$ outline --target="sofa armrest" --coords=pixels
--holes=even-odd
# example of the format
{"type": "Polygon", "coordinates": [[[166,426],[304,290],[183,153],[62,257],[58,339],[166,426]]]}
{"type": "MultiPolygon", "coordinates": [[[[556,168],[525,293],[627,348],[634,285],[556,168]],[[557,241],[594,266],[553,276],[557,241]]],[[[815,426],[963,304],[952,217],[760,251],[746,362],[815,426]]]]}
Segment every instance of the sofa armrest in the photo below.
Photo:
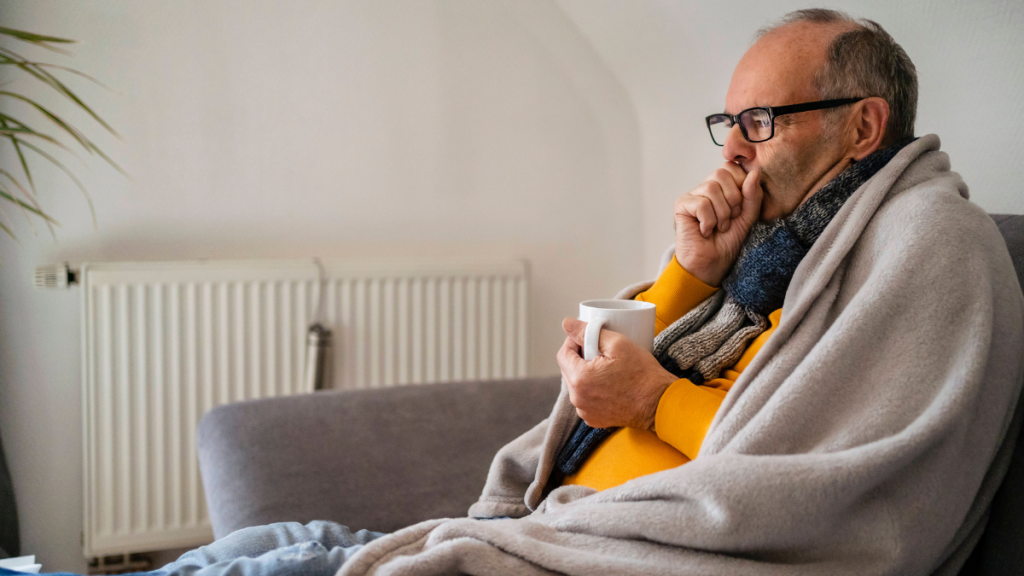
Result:
{"type": "Polygon", "coordinates": [[[200,420],[197,439],[201,472],[215,538],[244,527],[282,521],[333,520],[353,528],[388,532],[431,518],[463,516],[481,492],[491,460],[498,449],[548,416],[559,391],[560,378],[450,383],[358,390],[332,391],[243,402],[214,408],[200,420]]]}

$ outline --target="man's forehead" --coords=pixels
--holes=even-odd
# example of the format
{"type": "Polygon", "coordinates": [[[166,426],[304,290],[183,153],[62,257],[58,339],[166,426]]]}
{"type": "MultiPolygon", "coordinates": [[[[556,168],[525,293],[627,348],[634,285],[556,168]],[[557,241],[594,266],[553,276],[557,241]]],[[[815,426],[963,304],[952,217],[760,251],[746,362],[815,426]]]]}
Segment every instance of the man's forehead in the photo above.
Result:
{"type": "Polygon", "coordinates": [[[828,46],[834,36],[850,26],[826,26],[808,23],[794,23],[772,31],[761,38],[745,53],[735,69],[726,99],[726,111],[734,114],[743,109],[755,106],[778,106],[810,101],[818,98],[818,92],[814,82],[816,73],[825,63],[828,46]]]}

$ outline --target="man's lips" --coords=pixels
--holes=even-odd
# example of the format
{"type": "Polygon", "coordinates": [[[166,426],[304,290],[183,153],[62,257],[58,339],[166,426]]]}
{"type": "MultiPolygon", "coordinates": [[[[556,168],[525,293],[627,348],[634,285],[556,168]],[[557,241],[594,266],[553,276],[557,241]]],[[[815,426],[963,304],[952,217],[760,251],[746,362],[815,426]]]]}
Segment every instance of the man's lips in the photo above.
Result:
{"type": "MultiPolygon", "coordinates": [[[[764,194],[769,195],[770,194],[769,190],[770,186],[769,184],[770,176],[763,167],[759,167],[759,184],[761,187],[764,194]]],[[[754,167],[742,162],[733,162],[742,168],[744,172],[748,174],[755,169],[754,167]]]]}

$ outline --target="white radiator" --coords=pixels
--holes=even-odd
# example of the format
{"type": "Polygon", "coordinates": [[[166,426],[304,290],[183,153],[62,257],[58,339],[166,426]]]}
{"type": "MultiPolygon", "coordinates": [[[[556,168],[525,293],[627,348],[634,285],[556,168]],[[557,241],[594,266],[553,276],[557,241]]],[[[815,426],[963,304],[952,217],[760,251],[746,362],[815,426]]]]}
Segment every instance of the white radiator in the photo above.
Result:
{"type": "Polygon", "coordinates": [[[89,557],[200,545],[212,539],[195,449],[195,427],[201,415],[214,406],[235,401],[302,392],[306,335],[322,291],[321,319],[333,332],[333,388],[357,388],[456,380],[522,377],[527,374],[527,268],[524,261],[504,264],[399,262],[379,263],[325,262],[322,275],[312,261],[195,262],[85,264],[82,268],[84,503],[84,554],[89,557]]]}

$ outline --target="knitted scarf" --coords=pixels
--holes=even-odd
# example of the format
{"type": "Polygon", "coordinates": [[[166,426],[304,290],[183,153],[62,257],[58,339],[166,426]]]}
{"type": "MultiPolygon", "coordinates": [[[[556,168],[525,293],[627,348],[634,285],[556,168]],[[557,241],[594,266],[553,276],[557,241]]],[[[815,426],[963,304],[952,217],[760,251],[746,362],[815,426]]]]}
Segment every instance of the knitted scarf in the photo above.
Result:
{"type": "MultiPolygon", "coordinates": [[[[661,332],[654,341],[653,354],[668,371],[697,385],[718,377],[722,371],[737,362],[750,342],[769,327],[767,315],[781,307],[792,276],[803,258],[852,193],[874,175],[912,139],[876,151],[859,162],[855,162],[819,190],[787,217],[768,222],[757,222],[751,229],[738,257],[720,290],[661,332]]],[[[555,468],[563,475],[573,475],[596,447],[617,428],[594,429],[581,420],[558,454],[555,468]]]]}

